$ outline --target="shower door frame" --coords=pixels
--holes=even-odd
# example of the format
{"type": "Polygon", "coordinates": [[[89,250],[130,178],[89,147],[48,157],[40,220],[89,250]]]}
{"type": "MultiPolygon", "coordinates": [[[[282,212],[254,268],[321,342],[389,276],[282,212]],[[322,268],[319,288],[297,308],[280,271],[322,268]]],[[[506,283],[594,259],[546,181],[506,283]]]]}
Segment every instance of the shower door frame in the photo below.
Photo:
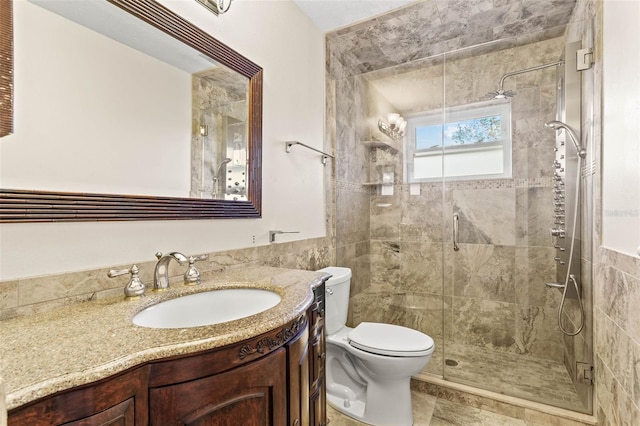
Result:
{"type": "MultiPolygon", "coordinates": [[[[444,348],[442,362],[442,375],[445,380],[472,386],[537,402],[591,415],[593,408],[593,384],[586,376],[592,375],[593,358],[592,315],[587,315],[583,339],[586,343],[587,349],[580,350],[580,354],[575,353],[578,345],[567,336],[560,336],[564,348],[563,361],[581,404],[557,402],[549,398],[525,396],[504,388],[493,388],[485,382],[472,381],[460,379],[451,374],[451,369],[456,367],[457,360],[448,357],[455,330],[454,323],[456,319],[454,314],[455,290],[446,290],[448,285],[456,286],[456,276],[464,265],[460,265],[459,251],[454,248],[461,241],[455,241],[461,234],[453,230],[466,227],[464,213],[453,208],[449,189],[459,183],[442,176],[443,216],[443,295],[451,291],[451,306],[447,307],[443,296],[443,324],[444,348]],[[589,359],[578,359],[581,355],[589,359]]],[[[576,52],[580,47],[580,43],[566,43],[564,55],[567,59],[564,66],[558,69],[558,81],[556,89],[560,89],[556,100],[557,120],[564,121],[579,132],[582,114],[581,75],[576,69],[576,52]]],[[[569,251],[568,247],[559,248],[562,244],[554,243],[557,252],[554,257],[558,264],[553,275],[547,278],[563,284],[566,267],[562,267],[559,260],[569,251]]],[[[558,149],[556,153],[557,159],[566,159],[567,166],[563,173],[568,177],[575,176],[575,161],[562,149],[558,149]]],[[[582,261],[579,249],[570,266],[572,273],[580,279],[582,261]]],[[[447,55],[445,52],[443,79],[443,111],[448,110],[446,89],[447,83],[447,55]]],[[[557,143],[558,147],[566,148],[568,140],[563,132],[558,132],[557,143]]],[[[539,280],[540,291],[554,294],[559,298],[561,293],[554,289],[545,289],[545,280],[539,280]]],[[[583,292],[585,298],[590,298],[590,284],[583,292]]],[[[568,298],[576,298],[575,292],[568,291],[568,298]]],[[[580,247],[583,239],[578,235],[576,243],[580,247]]],[[[570,221],[566,221],[566,229],[573,225],[570,221]]],[[[550,130],[540,127],[540,134],[550,130]]],[[[550,310],[543,315],[557,315],[550,310]]],[[[579,216],[576,225],[581,229],[579,216]]],[[[585,205],[579,211],[584,215],[585,205]]],[[[443,163],[447,160],[443,154],[443,163]]],[[[516,275],[519,268],[514,268],[516,275]]],[[[570,235],[565,239],[569,241],[570,235]]],[[[515,261],[521,260],[516,257],[515,261]]]]}

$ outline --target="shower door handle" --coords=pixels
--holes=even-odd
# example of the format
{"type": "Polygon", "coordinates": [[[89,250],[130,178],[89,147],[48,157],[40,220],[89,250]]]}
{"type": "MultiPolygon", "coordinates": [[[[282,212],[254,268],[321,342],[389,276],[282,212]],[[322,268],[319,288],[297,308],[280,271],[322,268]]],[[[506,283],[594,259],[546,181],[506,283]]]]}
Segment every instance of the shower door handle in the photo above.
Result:
{"type": "Polygon", "coordinates": [[[453,216],[453,250],[455,251],[459,251],[459,218],[458,213],[454,213],[453,216]]]}

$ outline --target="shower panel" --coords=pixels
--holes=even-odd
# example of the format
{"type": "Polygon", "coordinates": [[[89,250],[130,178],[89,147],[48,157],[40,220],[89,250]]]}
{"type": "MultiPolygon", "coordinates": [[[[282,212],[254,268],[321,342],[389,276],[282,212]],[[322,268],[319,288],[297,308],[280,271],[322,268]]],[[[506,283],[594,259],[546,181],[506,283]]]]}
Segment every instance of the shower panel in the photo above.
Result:
{"type": "MultiPolygon", "coordinates": [[[[579,232],[573,242],[571,229],[581,229],[580,216],[573,214],[579,206],[578,182],[580,157],[578,151],[582,148],[574,148],[575,144],[579,144],[579,138],[572,129],[580,130],[581,116],[581,93],[580,74],[576,69],[576,53],[579,49],[581,43],[568,43],[565,51],[566,63],[559,67],[557,75],[557,98],[556,121],[567,125],[570,129],[564,131],[556,127],[552,127],[556,132],[556,137],[553,179],[554,191],[554,227],[549,231],[555,240],[556,255],[554,259],[557,264],[556,283],[565,284],[567,274],[573,274],[579,283],[581,276],[580,264],[581,252],[581,241],[579,232]],[[570,265],[569,260],[572,244],[574,250],[570,265]]],[[[577,297],[574,290],[568,294],[573,298],[577,297]]]]}

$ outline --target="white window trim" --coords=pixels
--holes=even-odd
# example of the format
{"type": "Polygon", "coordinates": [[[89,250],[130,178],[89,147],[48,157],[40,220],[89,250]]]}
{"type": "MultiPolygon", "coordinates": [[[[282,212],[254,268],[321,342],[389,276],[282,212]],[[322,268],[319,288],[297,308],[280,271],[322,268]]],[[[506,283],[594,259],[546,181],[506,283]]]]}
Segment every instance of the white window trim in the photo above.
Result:
{"type": "Polygon", "coordinates": [[[446,156],[463,154],[467,152],[486,150],[493,150],[503,148],[503,173],[460,176],[443,176],[448,180],[502,179],[512,178],[512,144],[511,121],[511,105],[510,100],[503,100],[497,101],[493,100],[473,104],[414,114],[407,117],[407,130],[405,140],[405,176],[407,182],[431,182],[440,180],[443,178],[413,178],[414,158],[430,156],[442,156],[446,156]],[[502,115],[503,119],[501,123],[502,135],[502,141],[478,144],[460,145],[445,147],[433,147],[416,151],[415,131],[416,127],[422,127],[480,118],[495,115],[502,115]]]}

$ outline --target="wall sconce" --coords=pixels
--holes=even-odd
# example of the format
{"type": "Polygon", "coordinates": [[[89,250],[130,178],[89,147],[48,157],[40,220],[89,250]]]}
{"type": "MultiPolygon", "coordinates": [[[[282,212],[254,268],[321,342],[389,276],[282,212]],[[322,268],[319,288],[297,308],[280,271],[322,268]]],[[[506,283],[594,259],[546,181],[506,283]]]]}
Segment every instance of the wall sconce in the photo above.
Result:
{"type": "Polygon", "coordinates": [[[227,12],[229,10],[232,0],[195,0],[199,3],[205,7],[210,11],[216,15],[220,15],[227,12]]]}
{"type": "Polygon", "coordinates": [[[389,113],[387,116],[388,123],[379,118],[378,127],[380,131],[394,140],[398,141],[402,139],[404,135],[407,123],[405,119],[397,113],[389,113]]]}

